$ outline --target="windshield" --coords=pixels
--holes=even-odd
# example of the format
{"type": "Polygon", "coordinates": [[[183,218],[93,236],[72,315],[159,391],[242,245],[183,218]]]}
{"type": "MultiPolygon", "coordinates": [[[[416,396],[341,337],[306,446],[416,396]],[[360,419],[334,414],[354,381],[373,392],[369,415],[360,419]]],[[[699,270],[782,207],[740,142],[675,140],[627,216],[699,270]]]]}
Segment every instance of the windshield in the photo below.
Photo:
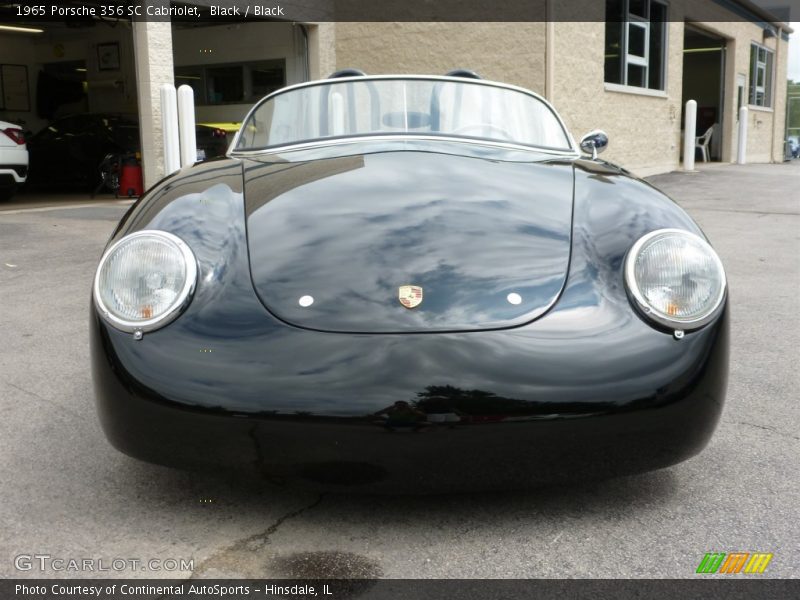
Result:
{"type": "Polygon", "coordinates": [[[470,80],[458,81],[435,79],[391,78],[361,78],[353,80],[333,80],[280,92],[260,104],[250,115],[242,128],[235,150],[255,150],[328,139],[376,135],[404,135],[460,137],[564,150],[572,150],[568,136],[552,109],[536,96],[523,91],[470,80]]]}

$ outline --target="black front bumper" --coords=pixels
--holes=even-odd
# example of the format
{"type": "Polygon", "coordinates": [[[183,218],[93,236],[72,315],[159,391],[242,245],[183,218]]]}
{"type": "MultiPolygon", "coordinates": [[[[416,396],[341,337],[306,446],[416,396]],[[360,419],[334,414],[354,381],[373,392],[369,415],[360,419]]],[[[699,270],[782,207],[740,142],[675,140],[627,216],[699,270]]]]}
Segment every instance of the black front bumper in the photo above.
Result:
{"type": "MultiPolygon", "coordinates": [[[[444,492],[469,489],[522,488],[546,483],[616,476],[667,467],[695,455],[707,444],[721,413],[727,378],[727,314],[712,326],[678,341],[651,330],[665,349],[664,364],[644,375],[648,352],[640,353],[639,364],[608,362],[594,352],[594,373],[589,370],[590,353],[573,351],[572,378],[553,373],[556,364],[527,367],[528,384],[516,342],[535,343],[519,330],[468,335],[422,336],[398,344],[399,336],[343,336],[296,330],[272,351],[257,340],[239,340],[241,362],[260,348],[260,356],[248,367],[219,358],[228,364],[208,369],[202,392],[192,393],[193,383],[182,376],[180,366],[159,373],[157,365],[181,354],[167,338],[159,351],[155,333],[138,342],[93,318],[93,367],[99,415],[107,437],[120,451],[146,461],[184,468],[241,469],[271,480],[320,489],[390,492],[444,492]],[[444,383],[450,391],[451,401],[433,400],[426,415],[384,412],[393,399],[406,400],[424,383],[444,383]],[[353,347],[355,354],[337,364],[339,385],[333,388],[318,359],[332,350],[331,340],[353,347]],[[507,392],[487,395],[471,385],[459,389],[457,381],[474,382],[478,366],[486,367],[483,388],[507,392]],[[318,335],[328,351],[300,353],[318,335]],[[278,375],[278,371],[299,363],[308,368],[278,375]],[[509,397],[526,399],[528,410],[510,402],[509,397]],[[396,378],[392,373],[416,364],[418,368],[396,378]],[[277,353],[299,353],[283,364],[277,353]],[[429,355],[415,364],[426,347],[429,355]],[[146,358],[148,340],[154,355],[146,358]],[[128,369],[138,361],[143,370],[128,369]],[[273,377],[258,376],[265,370],[273,377]]],[[[534,363],[562,353],[555,343],[537,350],[532,346],[528,355],[534,363]]],[[[209,354],[197,348],[197,358],[209,354]]]]}

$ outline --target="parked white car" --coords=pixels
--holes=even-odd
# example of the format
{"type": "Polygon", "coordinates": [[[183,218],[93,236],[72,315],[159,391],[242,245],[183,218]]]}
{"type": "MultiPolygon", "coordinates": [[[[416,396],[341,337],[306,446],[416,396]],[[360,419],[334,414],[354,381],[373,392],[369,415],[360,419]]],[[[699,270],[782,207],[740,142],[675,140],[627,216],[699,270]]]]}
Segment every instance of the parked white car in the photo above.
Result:
{"type": "Polygon", "coordinates": [[[25,183],[27,176],[29,160],[24,132],[18,125],[0,120],[0,201],[10,198],[21,185],[25,183]]]}

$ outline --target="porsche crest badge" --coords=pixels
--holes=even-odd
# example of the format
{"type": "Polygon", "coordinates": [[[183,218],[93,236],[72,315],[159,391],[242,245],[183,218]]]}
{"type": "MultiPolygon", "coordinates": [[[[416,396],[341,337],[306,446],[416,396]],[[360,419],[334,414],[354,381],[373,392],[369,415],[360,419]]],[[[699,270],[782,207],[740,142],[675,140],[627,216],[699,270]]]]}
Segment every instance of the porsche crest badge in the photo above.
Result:
{"type": "Polygon", "coordinates": [[[399,302],[406,308],[411,309],[421,304],[423,297],[423,289],[421,286],[407,285],[399,286],[398,294],[399,302]]]}

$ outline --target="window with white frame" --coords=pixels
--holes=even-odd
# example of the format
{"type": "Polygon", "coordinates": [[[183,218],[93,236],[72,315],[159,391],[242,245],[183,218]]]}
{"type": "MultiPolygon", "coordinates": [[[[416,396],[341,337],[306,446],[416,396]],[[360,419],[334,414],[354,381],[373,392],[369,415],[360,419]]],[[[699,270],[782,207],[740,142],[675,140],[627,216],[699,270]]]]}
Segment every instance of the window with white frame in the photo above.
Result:
{"type": "Polygon", "coordinates": [[[196,105],[211,105],[245,103],[252,103],[286,85],[286,61],[284,58],[240,63],[182,66],[174,68],[176,84],[188,84],[193,88],[196,105]]]}
{"type": "Polygon", "coordinates": [[[605,65],[605,82],[635,87],[659,90],[664,90],[665,84],[667,15],[667,4],[661,0],[606,0],[605,65]]]}
{"type": "Polygon", "coordinates": [[[772,95],[773,63],[774,55],[772,51],[759,44],[751,43],[750,82],[749,104],[762,107],[772,107],[772,95]]]}

